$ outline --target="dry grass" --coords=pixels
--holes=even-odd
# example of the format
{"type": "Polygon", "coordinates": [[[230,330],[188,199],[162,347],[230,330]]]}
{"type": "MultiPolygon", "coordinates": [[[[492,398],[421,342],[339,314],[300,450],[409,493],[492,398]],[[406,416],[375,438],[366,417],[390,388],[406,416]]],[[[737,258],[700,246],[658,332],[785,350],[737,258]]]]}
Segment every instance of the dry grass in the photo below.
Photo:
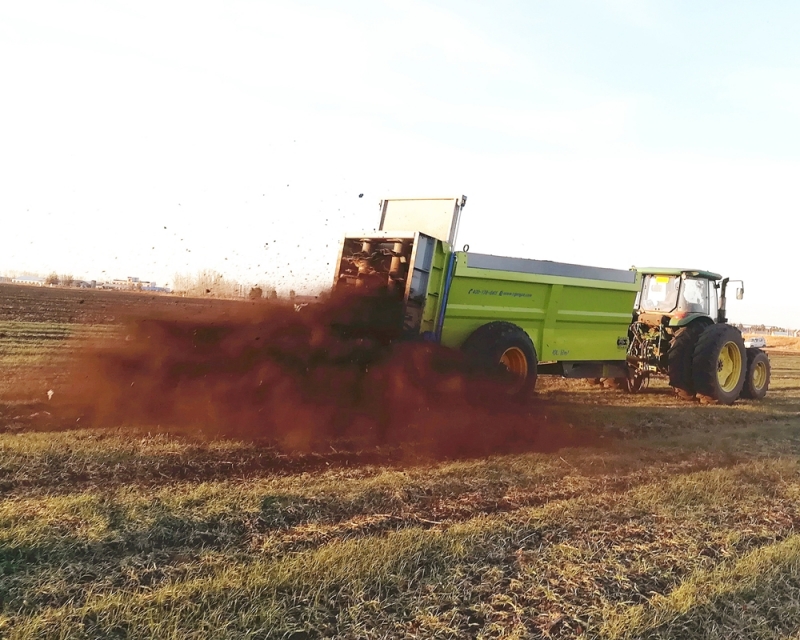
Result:
{"type": "Polygon", "coordinates": [[[0,436],[5,495],[0,505],[1,628],[9,638],[74,637],[493,637],[735,637],[772,629],[765,637],[781,637],[799,626],[796,528],[800,520],[800,444],[795,421],[767,417],[762,423],[716,426],[726,434],[722,448],[715,432],[687,429],[610,441],[607,447],[446,462],[386,463],[358,464],[358,458],[308,456],[297,471],[280,465],[280,454],[238,442],[202,443],[179,437],[124,434],[119,431],[11,432],[0,436]],[[780,626],[769,627],[776,601],[781,605],[780,626]]]}
{"type": "MultiPolygon", "coordinates": [[[[19,401],[0,403],[0,637],[15,638],[463,638],[797,638],[800,621],[800,355],[773,354],[773,385],[766,400],[719,407],[680,403],[661,382],[637,397],[579,382],[544,381],[540,393],[576,425],[603,431],[599,446],[461,460],[407,459],[396,449],[286,456],[266,445],[233,440],[209,442],[187,434],[155,434],[122,425],[104,430],[36,431],[42,407],[19,401]]],[[[11,365],[52,362],[65,342],[59,338],[0,343],[0,360],[11,365]]],[[[33,327],[16,324],[16,330],[51,335],[84,330],[71,326],[33,327]]]]}

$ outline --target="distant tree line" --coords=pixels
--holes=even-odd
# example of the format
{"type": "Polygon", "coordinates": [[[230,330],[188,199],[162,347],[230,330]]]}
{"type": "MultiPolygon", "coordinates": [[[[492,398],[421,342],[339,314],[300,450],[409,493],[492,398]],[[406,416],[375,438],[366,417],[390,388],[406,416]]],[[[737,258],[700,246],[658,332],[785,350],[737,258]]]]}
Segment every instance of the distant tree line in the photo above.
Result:
{"type": "MultiPolygon", "coordinates": [[[[176,273],[173,279],[173,292],[178,294],[200,297],[235,298],[264,299],[278,299],[278,291],[272,287],[252,286],[242,284],[214,270],[205,269],[193,274],[186,274],[176,273]]],[[[293,290],[289,297],[293,297],[293,290]]]]}
{"type": "Polygon", "coordinates": [[[55,272],[51,272],[45,279],[45,284],[50,285],[72,286],[75,280],[72,274],[59,275],[55,272]]]}
{"type": "Polygon", "coordinates": [[[735,325],[739,330],[745,332],[760,333],[783,332],[787,331],[787,329],[783,327],[774,326],[770,326],[762,324],[746,325],[740,323],[735,325]]]}

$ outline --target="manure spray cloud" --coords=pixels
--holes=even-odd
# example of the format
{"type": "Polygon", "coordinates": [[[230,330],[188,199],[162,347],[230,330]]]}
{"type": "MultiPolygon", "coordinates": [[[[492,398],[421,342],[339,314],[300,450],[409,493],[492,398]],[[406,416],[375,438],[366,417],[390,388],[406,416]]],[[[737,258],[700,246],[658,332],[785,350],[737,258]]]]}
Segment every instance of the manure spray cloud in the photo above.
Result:
{"type": "Polygon", "coordinates": [[[211,306],[189,316],[174,311],[129,318],[125,326],[125,339],[91,348],[78,358],[69,379],[54,400],[53,409],[87,426],[131,425],[196,431],[216,435],[270,440],[286,451],[305,452],[334,446],[354,449],[380,445],[399,446],[438,456],[460,456],[524,450],[554,450],[563,446],[585,443],[591,436],[568,428],[539,402],[520,404],[508,396],[497,382],[471,374],[460,352],[429,343],[398,341],[398,329],[402,324],[402,307],[394,298],[374,292],[369,295],[335,297],[296,311],[293,305],[270,303],[211,306]]]}

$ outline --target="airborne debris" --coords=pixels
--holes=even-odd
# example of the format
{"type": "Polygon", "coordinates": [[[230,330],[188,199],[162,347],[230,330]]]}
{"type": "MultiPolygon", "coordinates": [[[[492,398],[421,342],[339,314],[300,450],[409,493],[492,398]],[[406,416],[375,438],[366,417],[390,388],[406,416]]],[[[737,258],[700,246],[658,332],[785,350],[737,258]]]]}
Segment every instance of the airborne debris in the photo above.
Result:
{"type": "Polygon", "coordinates": [[[67,416],[93,426],[114,426],[122,423],[156,427],[188,429],[206,434],[266,439],[289,451],[321,450],[332,446],[356,449],[373,446],[403,446],[446,457],[530,449],[553,450],[571,444],[585,443],[591,436],[550,421],[538,420],[540,407],[509,401],[496,383],[471,374],[461,353],[434,344],[397,341],[402,330],[402,307],[381,294],[366,295],[342,295],[302,307],[276,300],[260,305],[210,307],[190,314],[177,312],[129,318],[125,331],[130,339],[87,350],[76,365],[58,407],[67,416]]]}

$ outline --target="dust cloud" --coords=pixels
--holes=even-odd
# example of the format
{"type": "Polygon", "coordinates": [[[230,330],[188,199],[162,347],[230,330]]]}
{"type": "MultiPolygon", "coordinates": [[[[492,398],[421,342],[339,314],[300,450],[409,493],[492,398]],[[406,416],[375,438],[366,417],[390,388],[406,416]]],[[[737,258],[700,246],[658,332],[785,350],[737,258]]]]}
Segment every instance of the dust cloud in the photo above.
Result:
{"type": "Polygon", "coordinates": [[[473,372],[461,353],[432,343],[401,341],[402,306],[386,293],[373,292],[368,295],[343,295],[297,310],[293,305],[277,303],[227,305],[219,309],[210,307],[191,313],[149,311],[147,316],[130,316],[124,326],[124,337],[83,350],[53,401],[52,409],[80,426],[147,426],[156,429],[189,429],[210,436],[264,439],[289,452],[324,450],[332,446],[352,450],[378,446],[397,446],[437,456],[451,457],[526,450],[552,451],[567,445],[585,444],[593,438],[587,432],[570,429],[542,400],[516,401],[504,392],[502,382],[473,372]]]}

